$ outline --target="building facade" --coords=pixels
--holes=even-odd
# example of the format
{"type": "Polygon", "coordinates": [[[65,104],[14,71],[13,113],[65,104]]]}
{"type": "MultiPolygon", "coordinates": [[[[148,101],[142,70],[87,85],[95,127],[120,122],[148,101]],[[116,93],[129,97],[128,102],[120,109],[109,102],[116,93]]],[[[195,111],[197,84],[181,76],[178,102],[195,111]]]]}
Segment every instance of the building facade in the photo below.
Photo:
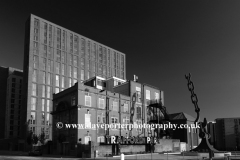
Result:
{"type": "Polygon", "coordinates": [[[215,131],[216,143],[216,149],[221,150],[227,150],[231,151],[240,150],[240,142],[239,144],[240,137],[240,133],[239,135],[240,129],[240,118],[238,117],[234,118],[217,118],[215,121],[215,127],[216,133],[215,131]]]}
{"type": "Polygon", "coordinates": [[[22,84],[23,72],[22,70],[10,67],[5,67],[1,66],[0,69],[1,76],[0,79],[0,94],[2,97],[0,100],[1,105],[2,105],[0,110],[0,125],[3,131],[0,134],[0,139],[16,138],[20,136],[20,118],[22,96],[22,84]]]}
{"type": "MultiPolygon", "coordinates": [[[[24,88],[25,92],[23,105],[26,106],[23,117],[25,117],[22,122],[22,126],[27,122],[28,128],[38,135],[43,131],[47,131],[46,134],[50,140],[49,134],[52,125],[50,112],[52,111],[52,94],[57,93],[73,86],[77,82],[81,82],[95,76],[99,76],[106,78],[114,76],[122,79],[126,79],[126,59],[125,54],[92,40],[79,34],[57,25],[34,15],[30,15],[30,18],[26,21],[25,34],[24,61],[24,88]]],[[[23,136],[26,130],[27,129],[23,129],[23,136]]]]}
{"type": "Polygon", "coordinates": [[[22,90],[23,74],[22,70],[19,70],[13,69],[13,72],[9,75],[7,79],[7,83],[6,104],[6,112],[5,117],[6,115],[5,124],[6,122],[5,131],[5,138],[15,138],[20,137],[20,124],[21,118],[22,98],[22,90]]]}
{"type": "Polygon", "coordinates": [[[18,140],[20,136],[20,125],[21,119],[22,105],[22,86],[23,72],[22,70],[10,67],[5,67],[1,66],[0,69],[0,93],[1,97],[0,102],[1,105],[0,110],[0,125],[2,130],[0,133],[0,149],[3,150],[18,150],[19,148],[18,144],[21,143],[18,140]]]}
{"type": "MultiPolygon", "coordinates": [[[[53,103],[54,107],[52,112],[53,118],[53,124],[61,122],[64,124],[118,124],[147,124],[150,119],[155,117],[147,117],[147,108],[142,103],[142,99],[151,100],[151,97],[158,102],[160,102],[160,97],[161,93],[159,89],[147,86],[143,89],[140,83],[133,81],[127,81],[114,77],[106,79],[97,76],[81,83],[78,83],[74,86],[59,93],[53,95],[53,103]],[[120,93],[120,89],[122,86],[121,92],[126,93],[124,94],[120,93]],[[146,96],[141,96],[142,91],[146,96]],[[129,86],[131,82],[131,89],[125,85],[129,86]],[[118,87],[119,91],[114,89],[118,87]],[[135,91],[139,92],[137,96],[135,91]]],[[[102,145],[100,144],[105,142],[105,135],[114,136],[133,137],[157,137],[158,135],[154,133],[154,131],[143,128],[136,128],[132,129],[126,126],[125,128],[120,128],[106,129],[102,128],[86,129],[66,128],[58,129],[55,124],[53,127],[53,144],[59,153],[76,155],[76,146],[78,143],[87,145],[90,141],[94,143],[94,146],[99,152],[104,153],[108,152],[112,154],[118,149],[113,149],[112,146],[102,145]]],[[[137,152],[145,152],[147,149],[145,145],[137,145],[135,147],[137,152]]],[[[131,152],[125,145],[121,147],[121,152],[131,152]]],[[[161,99],[163,102],[163,97],[161,99]]]]}

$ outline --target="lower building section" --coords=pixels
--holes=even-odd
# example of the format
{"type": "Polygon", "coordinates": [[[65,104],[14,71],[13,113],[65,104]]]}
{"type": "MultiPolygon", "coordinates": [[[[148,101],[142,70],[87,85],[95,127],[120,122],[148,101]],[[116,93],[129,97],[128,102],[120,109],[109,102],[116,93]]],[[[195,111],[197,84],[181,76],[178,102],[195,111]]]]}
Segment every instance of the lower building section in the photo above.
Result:
{"type": "Polygon", "coordinates": [[[80,157],[84,158],[103,157],[118,155],[122,153],[126,155],[134,154],[153,153],[175,152],[179,152],[186,151],[186,143],[182,142],[179,141],[181,140],[173,139],[160,139],[157,143],[153,145],[149,144],[120,144],[122,145],[116,144],[104,144],[98,143],[91,141],[87,144],[77,143],[75,146],[75,148],[71,148],[71,144],[70,143],[66,141],[67,142],[58,143],[57,146],[54,151],[56,155],[57,154],[68,155],[80,157]]]}

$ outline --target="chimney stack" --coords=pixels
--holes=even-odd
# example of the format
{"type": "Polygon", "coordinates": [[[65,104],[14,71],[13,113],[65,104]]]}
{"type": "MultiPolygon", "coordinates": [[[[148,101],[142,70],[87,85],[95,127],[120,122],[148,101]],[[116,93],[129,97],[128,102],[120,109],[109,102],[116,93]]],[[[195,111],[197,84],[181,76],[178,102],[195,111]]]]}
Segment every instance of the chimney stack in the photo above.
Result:
{"type": "Polygon", "coordinates": [[[138,82],[138,76],[134,75],[134,81],[137,82],[138,82]]]}

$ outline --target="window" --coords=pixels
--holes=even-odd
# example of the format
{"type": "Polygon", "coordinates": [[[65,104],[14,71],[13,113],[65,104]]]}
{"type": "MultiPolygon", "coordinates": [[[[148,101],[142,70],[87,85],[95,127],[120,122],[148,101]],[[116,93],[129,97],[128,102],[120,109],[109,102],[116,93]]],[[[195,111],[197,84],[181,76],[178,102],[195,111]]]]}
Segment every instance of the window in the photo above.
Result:
{"type": "Polygon", "coordinates": [[[118,123],[118,118],[116,117],[111,117],[111,123],[116,124],[118,123]]]}
{"type": "Polygon", "coordinates": [[[64,83],[65,85],[65,80],[63,76],[62,78],[62,82],[61,80],[62,84],[62,88],[66,87],[65,86],[64,83]]]}
{"type": "Polygon", "coordinates": [[[32,81],[35,82],[37,81],[37,72],[36,74],[37,70],[33,70],[32,81]]]}
{"type": "Polygon", "coordinates": [[[34,68],[38,68],[38,56],[33,56],[33,66],[34,68]]]}
{"type": "Polygon", "coordinates": [[[61,69],[62,73],[61,71],[62,75],[65,75],[65,65],[63,63],[61,68],[62,70],[61,69]]]}
{"type": "Polygon", "coordinates": [[[47,98],[50,98],[51,93],[51,89],[50,86],[47,86],[47,98]]]}
{"type": "Polygon", "coordinates": [[[141,102],[141,88],[140,87],[136,87],[136,100],[137,102],[141,102]]]}
{"type": "Polygon", "coordinates": [[[90,97],[88,92],[86,96],[85,94],[85,106],[87,106],[91,107],[91,95],[90,97]]]}
{"type": "Polygon", "coordinates": [[[73,50],[73,35],[74,34],[70,33],[70,51],[72,54],[73,50]]]}
{"type": "Polygon", "coordinates": [[[102,122],[105,123],[106,123],[106,119],[105,115],[102,115],[102,122]]]}
{"type": "Polygon", "coordinates": [[[136,129],[138,132],[142,132],[142,126],[141,128],[142,122],[141,120],[136,120],[136,122],[138,126],[136,129]]]}
{"type": "Polygon", "coordinates": [[[72,65],[73,65],[73,55],[71,54],[69,54],[69,64],[72,65]]]}
{"type": "Polygon", "coordinates": [[[11,98],[15,98],[15,94],[11,94],[11,98]]]}
{"type": "MultiPolygon", "coordinates": [[[[42,119],[42,123],[40,124],[45,125],[45,113],[42,113],[42,117],[41,117],[42,119]]],[[[41,131],[44,132],[44,128],[41,128],[41,131]]]]}
{"type": "Polygon", "coordinates": [[[30,127],[30,129],[35,135],[35,127],[30,127]]]}
{"type": "Polygon", "coordinates": [[[128,129],[130,130],[129,125],[130,123],[130,119],[128,117],[124,117],[123,120],[123,124],[125,125],[123,129],[125,130],[129,130],[128,129]]]}
{"type": "Polygon", "coordinates": [[[59,87],[59,84],[60,80],[59,79],[59,75],[56,75],[56,82],[55,86],[58,87],[59,87]]]}
{"type": "Polygon", "coordinates": [[[50,72],[51,70],[51,62],[53,61],[48,60],[47,65],[47,71],[50,72]]]}
{"type": "Polygon", "coordinates": [[[32,97],[31,100],[31,110],[36,110],[36,98],[32,97]]]}
{"type": "Polygon", "coordinates": [[[84,58],[81,58],[81,68],[84,69],[85,67],[85,62],[84,58]]]}
{"type": "Polygon", "coordinates": [[[69,87],[73,86],[72,85],[72,80],[73,79],[69,78],[69,87]]]}
{"type": "Polygon", "coordinates": [[[74,78],[77,78],[77,68],[74,67],[74,78]]]}
{"type": "Polygon", "coordinates": [[[55,88],[55,94],[59,93],[59,88],[55,88]]]}
{"type": "Polygon", "coordinates": [[[38,42],[34,42],[34,44],[33,42],[34,48],[38,48],[38,42]]]}
{"type": "Polygon", "coordinates": [[[90,129],[91,125],[91,114],[85,114],[85,127],[89,127],[90,129]]]}
{"type": "Polygon", "coordinates": [[[72,77],[72,68],[73,67],[69,66],[69,77],[72,77]]]}
{"type": "Polygon", "coordinates": [[[42,99],[42,110],[44,113],[45,107],[45,99],[42,99]]]}
{"type": "Polygon", "coordinates": [[[146,90],[146,99],[149,100],[150,100],[150,91],[148,90],[146,90]]]}
{"type": "Polygon", "coordinates": [[[76,104],[76,100],[75,96],[72,96],[71,101],[72,106],[75,106],[76,104]]]}
{"type": "Polygon", "coordinates": [[[36,114],[35,112],[31,112],[30,123],[31,124],[35,124],[36,116],[35,118],[36,114]]]}
{"type": "Polygon", "coordinates": [[[89,71],[87,71],[87,79],[89,79],[90,78],[89,71]]]}
{"type": "Polygon", "coordinates": [[[136,111],[137,119],[141,119],[141,110],[142,112],[141,106],[136,106],[136,111]]]}
{"type": "Polygon", "coordinates": [[[97,85],[102,86],[103,86],[103,84],[102,80],[98,79],[97,80],[97,85]]]}
{"type": "Polygon", "coordinates": [[[47,122],[46,120],[46,125],[49,125],[49,113],[47,113],[47,118],[46,116],[47,122]]]}
{"type": "Polygon", "coordinates": [[[136,101],[140,103],[141,103],[141,92],[137,91],[136,94],[136,98],[137,100],[136,101]]]}
{"type": "Polygon", "coordinates": [[[46,130],[45,135],[46,133],[46,137],[48,140],[49,136],[49,127],[47,127],[46,130]]]}
{"type": "Polygon", "coordinates": [[[45,84],[46,82],[46,72],[41,72],[43,73],[42,76],[42,83],[45,84]]]}
{"type": "MultiPolygon", "coordinates": [[[[118,124],[118,118],[116,117],[111,117],[111,124],[118,124]]],[[[113,126],[115,127],[111,129],[117,129],[117,125],[115,126],[113,126]]]]}
{"type": "Polygon", "coordinates": [[[105,108],[104,103],[104,99],[103,98],[99,98],[99,108],[105,109],[103,108],[105,108]]]}
{"type": "Polygon", "coordinates": [[[66,60],[65,56],[65,52],[62,52],[61,58],[61,62],[64,63],[65,63],[66,60]]]}
{"type": "Polygon", "coordinates": [[[13,99],[11,99],[11,103],[15,103],[15,100],[13,99]]]}
{"type": "Polygon", "coordinates": [[[47,73],[47,84],[50,85],[51,85],[51,81],[52,77],[51,78],[51,73],[47,73]]]}
{"type": "Polygon", "coordinates": [[[159,104],[159,93],[155,92],[155,99],[159,104]]]}
{"type": "Polygon", "coordinates": [[[78,38],[75,34],[74,39],[74,53],[77,54],[78,54],[78,38]]]}
{"type": "Polygon", "coordinates": [[[42,97],[45,97],[45,85],[42,85],[42,97]]]}
{"type": "Polygon", "coordinates": [[[84,80],[84,70],[81,70],[81,80],[84,80]]]}
{"type": "MultiPolygon", "coordinates": [[[[43,45],[43,57],[47,57],[47,46],[45,45],[43,45]]],[[[45,40],[44,39],[44,41],[45,41],[45,40]]]]}
{"type": "Polygon", "coordinates": [[[14,83],[12,83],[12,87],[15,88],[16,84],[14,83]]]}
{"type": "Polygon", "coordinates": [[[35,96],[37,95],[37,86],[34,82],[32,85],[32,95],[35,96]]]}
{"type": "Polygon", "coordinates": [[[82,38],[81,41],[81,48],[82,56],[85,57],[85,39],[82,38]]]}
{"type": "Polygon", "coordinates": [[[124,103],[123,110],[124,112],[128,113],[129,112],[128,109],[129,111],[128,103],[124,103]]]}
{"type": "Polygon", "coordinates": [[[42,58],[42,63],[43,67],[42,65],[43,68],[41,69],[46,70],[46,59],[44,58],[42,58]]]}
{"type": "Polygon", "coordinates": [[[38,19],[34,19],[34,27],[38,27],[39,25],[39,20],[38,19]]]}
{"type": "Polygon", "coordinates": [[[78,57],[77,56],[73,56],[73,64],[76,68],[78,65],[78,57]]]}
{"type": "Polygon", "coordinates": [[[56,74],[60,74],[60,63],[56,63],[56,74]]]}
{"type": "Polygon", "coordinates": [[[113,101],[113,108],[112,106],[113,111],[118,111],[118,102],[117,101],[113,101]]]}
{"type": "Polygon", "coordinates": [[[47,100],[47,112],[51,111],[50,110],[50,100],[47,100]]]}
{"type": "Polygon", "coordinates": [[[101,115],[98,115],[97,117],[97,121],[98,123],[102,123],[101,120],[101,115]]]}

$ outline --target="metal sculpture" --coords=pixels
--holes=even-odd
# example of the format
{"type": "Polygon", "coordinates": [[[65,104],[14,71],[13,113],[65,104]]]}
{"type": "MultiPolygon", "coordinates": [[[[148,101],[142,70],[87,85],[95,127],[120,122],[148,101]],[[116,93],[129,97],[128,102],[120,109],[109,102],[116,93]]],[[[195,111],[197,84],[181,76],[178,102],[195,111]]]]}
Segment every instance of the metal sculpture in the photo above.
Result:
{"type": "Polygon", "coordinates": [[[214,158],[214,152],[220,152],[214,148],[209,142],[209,140],[211,137],[209,133],[207,131],[207,121],[205,117],[203,121],[204,122],[197,122],[199,121],[200,112],[200,108],[198,106],[198,100],[197,96],[194,92],[194,85],[192,81],[191,80],[191,75],[189,72],[189,75],[185,75],[186,80],[187,78],[188,84],[188,88],[191,93],[191,100],[195,107],[195,111],[197,114],[197,116],[195,122],[196,127],[198,123],[199,123],[200,128],[199,131],[199,137],[202,138],[201,143],[195,148],[189,151],[202,152],[209,152],[209,157],[211,160],[213,156],[214,158]]]}

